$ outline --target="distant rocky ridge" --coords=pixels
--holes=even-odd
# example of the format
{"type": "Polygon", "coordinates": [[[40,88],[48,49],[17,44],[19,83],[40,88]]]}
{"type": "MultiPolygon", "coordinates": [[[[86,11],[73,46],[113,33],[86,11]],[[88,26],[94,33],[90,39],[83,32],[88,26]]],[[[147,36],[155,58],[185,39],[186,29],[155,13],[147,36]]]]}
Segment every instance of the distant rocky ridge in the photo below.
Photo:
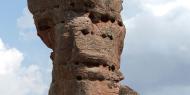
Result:
{"type": "Polygon", "coordinates": [[[53,50],[51,54],[51,58],[53,62],[52,83],[49,91],[49,95],[136,95],[138,94],[127,86],[121,86],[120,81],[124,79],[123,75],[120,71],[120,56],[122,52],[123,47],[123,43],[126,31],[122,21],[120,13],[122,9],[122,0],[28,0],[28,6],[30,11],[33,15],[38,35],[47,46],[53,50]]]}

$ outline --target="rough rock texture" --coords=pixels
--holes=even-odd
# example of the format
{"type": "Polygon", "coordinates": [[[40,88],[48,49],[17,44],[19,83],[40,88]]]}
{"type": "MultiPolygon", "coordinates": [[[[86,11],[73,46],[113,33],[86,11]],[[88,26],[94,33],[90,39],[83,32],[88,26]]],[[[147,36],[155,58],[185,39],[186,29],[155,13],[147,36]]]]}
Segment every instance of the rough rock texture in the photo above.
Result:
{"type": "Polygon", "coordinates": [[[42,40],[47,46],[53,50],[51,54],[51,58],[53,62],[52,83],[49,91],[49,95],[138,95],[132,90],[122,86],[118,83],[124,78],[121,72],[119,71],[120,67],[120,56],[122,52],[123,47],[123,43],[125,35],[125,28],[122,22],[121,18],[120,13],[122,9],[122,0],[28,0],[28,6],[30,11],[34,16],[35,24],[39,35],[42,40]]]}
{"type": "Polygon", "coordinates": [[[120,86],[120,88],[119,95],[137,95],[139,94],[132,89],[126,86],[120,86]]]}

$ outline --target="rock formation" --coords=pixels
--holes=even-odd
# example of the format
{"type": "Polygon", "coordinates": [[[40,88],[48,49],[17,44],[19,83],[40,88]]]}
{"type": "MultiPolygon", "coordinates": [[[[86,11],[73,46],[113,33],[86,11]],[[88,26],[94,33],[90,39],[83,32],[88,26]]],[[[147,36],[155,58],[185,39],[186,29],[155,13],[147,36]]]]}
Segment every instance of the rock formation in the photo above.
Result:
{"type": "Polygon", "coordinates": [[[34,19],[37,30],[38,35],[47,46],[53,50],[51,54],[51,58],[53,62],[52,83],[49,91],[49,95],[137,95],[137,93],[127,87],[123,87],[118,83],[124,78],[121,72],[119,71],[120,67],[120,56],[122,52],[123,47],[123,43],[125,35],[125,28],[122,22],[121,18],[120,13],[122,9],[122,0],[28,0],[28,5],[30,12],[34,15],[34,19]]]}

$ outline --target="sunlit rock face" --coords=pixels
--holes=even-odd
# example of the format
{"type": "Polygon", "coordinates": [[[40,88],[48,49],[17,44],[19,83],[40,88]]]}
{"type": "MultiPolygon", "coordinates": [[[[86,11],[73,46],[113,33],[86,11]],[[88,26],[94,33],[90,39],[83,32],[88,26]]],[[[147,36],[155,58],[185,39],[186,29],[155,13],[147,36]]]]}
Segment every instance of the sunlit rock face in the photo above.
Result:
{"type": "Polygon", "coordinates": [[[53,61],[52,83],[50,88],[49,95],[137,95],[135,94],[129,94],[129,91],[134,91],[130,89],[124,89],[127,87],[123,87],[118,83],[124,78],[121,72],[119,71],[120,67],[120,56],[122,52],[123,47],[123,43],[126,31],[121,18],[120,13],[122,9],[122,0],[28,0],[28,5],[30,12],[34,15],[34,19],[37,30],[38,35],[47,46],[53,50],[51,57],[53,61]]]}

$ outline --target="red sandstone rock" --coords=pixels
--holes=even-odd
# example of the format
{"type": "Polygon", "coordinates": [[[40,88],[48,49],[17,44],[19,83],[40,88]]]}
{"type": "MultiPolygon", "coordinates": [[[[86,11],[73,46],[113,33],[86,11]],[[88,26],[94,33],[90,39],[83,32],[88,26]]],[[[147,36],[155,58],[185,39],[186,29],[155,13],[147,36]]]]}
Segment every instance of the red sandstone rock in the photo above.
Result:
{"type": "Polygon", "coordinates": [[[52,83],[50,88],[49,95],[137,95],[135,94],[120,94],[124,92],[119,83],[124,77],[120,71],[120,56],[122,52],[123,47],[123,43],[125,35],[125,28],[122,22],[121,18],[120,13],[122,9],[122,0],[28,0],[28,5],[29,9],[34,16],[35,24],[39,35],[42,40],[47,46],[53,50],[51,57],[53,64],[52,83]]]}

